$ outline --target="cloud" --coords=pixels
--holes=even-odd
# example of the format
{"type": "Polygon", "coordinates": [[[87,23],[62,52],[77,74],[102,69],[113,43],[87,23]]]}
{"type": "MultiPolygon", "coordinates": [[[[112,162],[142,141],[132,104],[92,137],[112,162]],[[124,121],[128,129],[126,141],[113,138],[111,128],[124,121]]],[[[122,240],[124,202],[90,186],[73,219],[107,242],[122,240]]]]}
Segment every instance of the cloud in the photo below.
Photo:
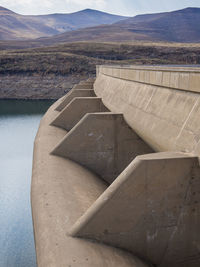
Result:
{"type": "Polygon", "coordinates": [[[0,5],[10,9],[21,14],[28,14],[26,15],[35,14],[58,13],[65,13],[72,12],[87,8],[100,9],[105,9],[107,6],[107,1],[105,0],[41,0],[0,0],[0,5]]]}
{"type": "Polygon", "coordinates": [[[89,8],[93,9],[97,9],[103,11],[116,14],[121,14],[133,16],[137,14],[152,12],[162,12],[167,11],[184,8],[188,6],[193,6],[200,7],[200,0],[168,0],[166,5],[166,0],[0,0],[0,5],[21,14],[25,14],[29,15],[34,14],[63,13],[68,13],[77,11],[83,9],[89,8]]]}
{"type": "Polygon", "coordinates": [[[95,6],[101,8],[102,6],[106,6],[106,1],[104,0],[83,0],[85,1],[81,0],[65,0],[65,2],[71,4],[81,6],[95,6]]]}
{"type": "Polygon", "coordinates": [[[107,1],[105,0],[83,0],[85,1],[81,0],[65,0],[66,5],[68,5],[68,9],[71,9],[71,11],[76,9],[77,10],[88,8],[97,9],[102,9],[106,8],[107,4],[107,1]]]}

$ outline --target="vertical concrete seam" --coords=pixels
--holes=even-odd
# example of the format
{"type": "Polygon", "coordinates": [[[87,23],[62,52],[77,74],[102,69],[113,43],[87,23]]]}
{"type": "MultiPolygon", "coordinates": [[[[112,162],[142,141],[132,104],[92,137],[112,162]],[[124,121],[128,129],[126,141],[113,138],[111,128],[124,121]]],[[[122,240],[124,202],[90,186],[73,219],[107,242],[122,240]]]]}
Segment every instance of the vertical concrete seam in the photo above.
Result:
{"type": "Polygon", "coordinates": [[[175,140],[175,144],[174,144],[176,147],[177,142],[181,135],[186,125],[189,120],[192,113],[196,107],[199,101],[199,98],[198,97],[196,101],[195,102],[195,103],[192,108],[184,123],[183,122],[183,126],[182,126],[180,131],[178,135],[175,140]]]}
{"type": "Polygon", "coordinates": [[[166,249],[163,255],[163,257],[161,261],[161,264],[160,264],[162,267],[163,261],[164,261],[168,250],[169,250],[171,242],[173,239],[173,238],[177,231],[179,223],[181,219],[181,216],[183,212],[184,208],[184,203],[187,197],[190,186],[190,182],[192,178],[193,174],[194,162],[193,163],[190,167],[190,171],[185,175],[190,175],[190,179],[188,179],[188,182],[185,192],[183,199],[183,201],[182,205],[180,209],[179,215],[177,217],[176,226],[175,226],[173,231],[172,232],[168,240],[166,249]]]}
{"type": "Polygon", "coordinates": [[[111,115],[114,116],[114,173],[119,172],[118,167],[118,122],[119,116],[111,115]]]}
{"type": "MultiPolygon", "coordinates": [[[[146,199],[145,207],[146,209],[146,214],[147,218],[149,216],[148,211],[149,211],[148,204],[148,161],[145,161],[145,191],[146,197],[145,195],[146,199]]],[[[147,254],[148,247],[147,238],[148,234],[148,230],[146,228],[146,238],[145,236],[146,240],[146,256],[147,254]]]]}
{"type": "Polygon", "coordinates": [[[153,97],[155,94],[157,90],[157,88],[154,88],[152,93],[151,97],[150,97],[148,102],[144,109],[146,111],[151,102],[153,97]]]}

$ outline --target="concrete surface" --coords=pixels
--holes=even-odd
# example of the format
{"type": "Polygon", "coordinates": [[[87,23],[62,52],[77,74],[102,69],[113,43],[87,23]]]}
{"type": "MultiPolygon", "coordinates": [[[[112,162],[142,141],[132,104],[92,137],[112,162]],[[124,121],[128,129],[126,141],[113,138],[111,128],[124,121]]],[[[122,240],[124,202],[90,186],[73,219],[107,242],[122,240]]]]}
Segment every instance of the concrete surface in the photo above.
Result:
{"type": "Polygon", "coordinates": [[[199,208],[200,193],[199,168],[198,157],[191,156],[186,154],[169,152],[138,156],[119,176],[112,184],[96,201],[71,229],[71,236],[82,237],[97,240],[111,245],[115,247],[120,247],[128,250],[154,264],[158,266],[166,267],[171,266],[200,266],[199,246],[200,242],[200,235],[198,235],[200,221],[199,208]]]}
{"type": "Polygon", "coordinates": [[[81,81],[77,84],[73,86],[73,89],[93,89],[93,87],[95,80],[94,78],[89,78],[89,79],[81,81]]]}
{"type": "Polygon", "coordinates": [[[113,77],[134,82],[138,82],[144,84],[155,85],[161,87],[166,87],[175,89],[179,90],[183,90],[195,92],[200,92],[200,86],[199,88],[200,80],[200,69],[193,67],[183,67],[151,66],[109,66],[97,66],[97,75],[102,74],[113,77]]]}
{"type": "Polygon", "coordinates": [[[84,84],[79,84],[74,86],[73,89],[93,89],[93,83],[82,83],[84,84]]]}
{"type": "Polygon", "coordinates": [[[105,112],[109,110],[104,106],[104,105],[101,100],[101,98],[93,97],[75,97],[58,115],[52,122],[51,125],[57,126],[62,128],[68,131],[72,129],[81,119],[86,113],[99,112],[105,112]]]}
{"type": "Polygon", "coordinates": [[[65,130],[48,125],[57,116],[58,112],[53,109],[62,101],[57,101],[49,110],[42,120],[39,129],[35,142],[34,151],[31,198],[37,259],[38,267],[95,267],[146,267],[148,266],[132,254],[123,250],[98,243],[71,237],[68,235],[68,231],[79,217],[85,212],[107,187],[107,186],[100,178],[81,166],[67,159],[51,155],[50,154],[53,148],[66,134],[65,130]]]}
{"type": "Polygon", "coordinates": [[[77,97],[76,93],[70,93],[53,105],[42,120],[35,143],[33,166],[32,191],[32,205],[38,266],[131,266],[136,267],[147,266],[134,255],[158,267],[200,267],[200,234],[199,230],[200,218],[200,172],[199,168],[200,152],[200,129],[199,125],[200,109],[200,71],[196,68],[188,68],[144,66],[97,66],[97,81],[90,80],[79,83],[73,90],[78,92],[95,89],[93,97],[77,97]],[[54,109],[67,103],[59,113],[54,109]]]}
{"type": "Polygon", "coordinates": [[[82,90],[84,89],[80,90],[76,89],[77,90],[72,89],[69,93],[70,94],[67,94],[65,98],[56,108],[57,111],[61,111],[64,108],[76,97],[94,97],[96,96],[94,92],[94,90],[88,89],[82,90]]]}
{"type": "Polygon", "coordinates": [[[94,86],[96,95],[102,98],[103,103],[113,112],[123,113],[125,119],[129,126],[156,151],[179,151],[200,154],[200,135],[198,123],[198,119],[200,115],[200,94],[189,91],[179,90],[172,88],[162,87],[150,84],[136,82],[118,78],[104,74],[104,69],[102,66],[102,72],[100,71],[94,86]]]}
{"type": "Polygon", "coordinates": [[[152,153],[153,151],[141,138],[131,130],[125,122],[122,114],[104,113],[91,113],[84,116],[82,120],[65,136],[52,152],[55,155],[68,158],[84,166],[101,176],[100,177],[110,184],[127,166],[136,156],[148,153],[152,153]]]}

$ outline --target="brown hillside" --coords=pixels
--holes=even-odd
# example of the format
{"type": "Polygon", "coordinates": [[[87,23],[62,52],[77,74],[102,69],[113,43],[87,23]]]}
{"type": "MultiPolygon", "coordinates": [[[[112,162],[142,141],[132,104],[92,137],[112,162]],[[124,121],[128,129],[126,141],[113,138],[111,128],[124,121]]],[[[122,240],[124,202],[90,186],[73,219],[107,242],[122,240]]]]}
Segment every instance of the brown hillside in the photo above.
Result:
{"type": "Polygon", "coordinates": [[[200,42],[200,8],[186,8],[186,9],[170,12],[155,14],[150,14],[138,16],[124,20],[114,24],[88,28],[60,34],[49,38],[45,38],[39,41],[47,45],[63,42],[88,41],[115,42],[133,41],[137,40],[154,41],[182,42],[200,42]]]}
{"type": "Polygon", "coordinates": [[[110,24],[121,20],[127,18],[120,16],[114,15],[103,12],[88,9],[73,13],[69,14],[55,14],[35,16],[28,16],[20,15],[2,7],[0,7],[0,40],[12,40],[29,39],[33,39],[41,37],[50,36],[68,31],[76,30],[82,28],[104,24],[110,24]]]}

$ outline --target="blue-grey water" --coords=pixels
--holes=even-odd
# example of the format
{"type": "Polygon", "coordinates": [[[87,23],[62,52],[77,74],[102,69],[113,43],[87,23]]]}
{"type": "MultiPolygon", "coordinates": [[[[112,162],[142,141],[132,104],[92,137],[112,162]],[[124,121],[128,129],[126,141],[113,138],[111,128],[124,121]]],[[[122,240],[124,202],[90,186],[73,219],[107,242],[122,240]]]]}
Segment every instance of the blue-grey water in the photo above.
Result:
{"type": "Polygon", "coordinates": [[[6,100],[0,100],[0,267],[36,267],[36,261],[31,213],[30,198],[31,173],[32,167],[33,142],[36,134],[40,119],[52,102],[48,101],[28,101],[6,100]]]}

